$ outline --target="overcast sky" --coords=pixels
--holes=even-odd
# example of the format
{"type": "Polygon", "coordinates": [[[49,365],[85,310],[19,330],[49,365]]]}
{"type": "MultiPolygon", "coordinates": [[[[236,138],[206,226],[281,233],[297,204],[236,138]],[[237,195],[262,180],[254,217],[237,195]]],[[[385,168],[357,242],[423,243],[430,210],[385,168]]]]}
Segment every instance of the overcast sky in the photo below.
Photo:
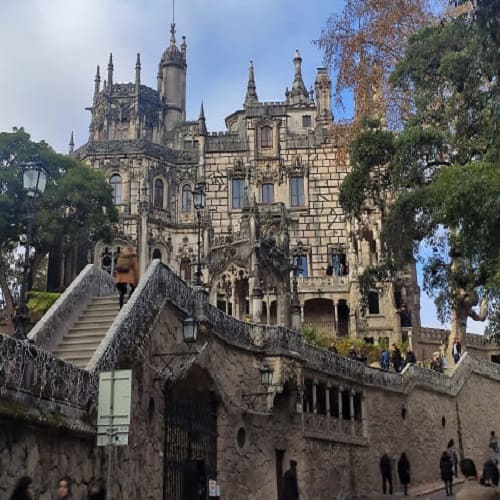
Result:
{"type": "MultiPolygon", "coordinates": [[[[73,130],[76,148],[87,141],[90,113],[84,109],[91,104],[96,66],[100,64],[102,80],[106,78],[109,53],[113,53],[115,82],[133,81],[136,52],[141,53],[142,83],[155,88],[159,60],[169,41],[172,18],[172,0],[1,0],[0,25],[0,131],[10,131],[13,126],[24,126],[36,142],[44,138],[57,152],[67,153],[70,134],[73,130]]],[[[186,35],[188,50],[187,98],[187,119],[196,119],[203,99],[209,131],[224,130],[224,118],[241,107],[245,96],[249,61],[254,60],[257,91],[260,101],[283,101],[285,88],[291,86],[294,70],[292,61],[295,49],[299,49],[303,59],[303,78],[308,89],[314,82],[316,68],[323,65],[322,54],[312,41],[318,39],[329,15],[339,11],[343,5],[342,0],[197,0],[176,0],[175,19],[179,44],[182,35],[186,35]]],[[[422,323],[427,326],[439,326],[432,302],[422,293],[422,323]]],[[[350,117],[353,108],[348,104],[345,110],[333,109],[336,119],[350,117]]],[[[469,323],[471,331],[482,331],[482,325],[469,323]]]]}

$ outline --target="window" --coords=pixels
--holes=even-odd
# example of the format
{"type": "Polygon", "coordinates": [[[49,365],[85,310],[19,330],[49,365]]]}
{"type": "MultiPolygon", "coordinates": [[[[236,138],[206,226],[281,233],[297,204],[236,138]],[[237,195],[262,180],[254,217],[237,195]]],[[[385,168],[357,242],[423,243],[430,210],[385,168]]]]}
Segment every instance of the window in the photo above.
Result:
{"type": "Polygon", "coordinates": [[[303,115],[302,118],[302,125],[304,128],[311,127],[312,125],[311,115],[303,115]]]}
{"type": "Polygon", "coordinates": [[[244,192],[244,178],[232,179],[232,208],[243,208],[244,192]]]}
{"type": "Polygon", "coordinates": [[[272,148],[273,144],[272,135],[272,127],[268,126],[265,126],[261,128],[261,147],[264,148],[272,148]]]}
{"type": "Polygon", "coordinates": [[[262,203],[273,203],[274,201],[274,185],[271,183],[266,183],[262,185],[262,203]]]}
{"type": "Polygon", "coordinates": [[[187,184],[183,186],[182,195],[182,212],[191,212],[192,208],[192,195],[191,186],[187,184]]]}
{"type": "Polygon", "coordinates": [[[374,291],[370,291],[368,295],[368,306],[369,314],[379,314],[380,309],[379,308],[379,297],[378,292],[374,291]]]}
{"type": "Polygon", "coordinates": [[[114,204],[117,205],[121,204],[122,200],[122,181],[121,176],[117,174],[113,174],[110,179],[110,184],[112,189],[113,199],[114,204]]]}
{"type": "Polygon", "coordinates": [[[332,267],[332,273],[336,276],[346,276],[349,272],[346,255],[345,253],[335,252],[332,255],[331,265],[332,267]]]}
{"type": "Polygon", "coordinates": [[[290,202],[292,207],[300,206],[304,206],[304,181],[303,177],[290,177],[290,202]]]}
{"type": "Polygon", "coordinates": [[[161,210],[164,206],[164,202],[163,198],[164,194],[164,185],[162,180],[161,179],[157,179],[155,180],[154,189],[154,200],[153,204],[155,208],[160,208],[161,210]]]}
{"type": "Polygon", "coordinates": [[[162,251],[157,248],[156,247],[153,251],[152,257],[153,259],[157,259],[161,260],[162,257],[161,252],[162,251]]]}
{"type": "Polygon", "coordinates": [[[294,256],[293,258],[293,262],[295,269],[296,275],[299,276],[307,277],[308,275],[307,262],[307,256],[303,255],[299,255],[301,256],[294,256]]]}

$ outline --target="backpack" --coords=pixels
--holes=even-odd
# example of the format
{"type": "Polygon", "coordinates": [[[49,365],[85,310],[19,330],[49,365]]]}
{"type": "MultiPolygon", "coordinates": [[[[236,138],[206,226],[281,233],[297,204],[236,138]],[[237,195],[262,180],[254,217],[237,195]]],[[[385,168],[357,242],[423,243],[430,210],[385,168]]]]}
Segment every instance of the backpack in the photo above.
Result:
{"type": "Polygon", "coordinates": [[[125,256],[119,255],[117,261],[116,269],[118,273],[126,273],[130,271],[130,261],[128,257],[129,256],[125,256]]]}

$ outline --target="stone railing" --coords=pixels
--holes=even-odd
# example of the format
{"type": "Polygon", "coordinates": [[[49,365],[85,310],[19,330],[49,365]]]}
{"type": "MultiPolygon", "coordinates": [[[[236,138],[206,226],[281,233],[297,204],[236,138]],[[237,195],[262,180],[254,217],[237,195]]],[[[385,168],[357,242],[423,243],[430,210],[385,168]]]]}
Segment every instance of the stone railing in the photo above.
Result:
{"type": "Polygon", "coordinates": [[[94,373],[116,367],[121,354],[131,351],[134,347],[143,346],[149,335],[153,321],[164,303],[168,302],[190,315],[194,314],[195,296],[195,291],[170,269],[162,264],[156,259],[149,267],[139,285],[130,299],[121,310],[89,363],[87,369],[94,373]]]}
{"type": "Polygon", "coordinates": [[[89,373],[54,357],[49,353],[30,343],[22,341],[0,334],[0,394],[4,394],[9,391],[14,394],[21,395],[25,394],[54,403],[63,403],[68,406],[72,406],[85,409],[91,399],[92,388],[95,384],[94,377],[89,373]]]}
{"type": "Polygon", "coordinates": [[[75,322],[79,315],[85,308],[93,297],[97,297],[104,296],[116,293],[114,281],[111,275],[92,264],[88,264],[71,284],[49,309],[33,328],[27,337],[36,344],[40,348],[49,350],[55,346],[71,324],[75,322]]]}
{"type": "Polygon", "coordinates": [[[298,282],[299,292],[316,292],[320,289],[322,292],[335,291],[347,291],[349,284],[349,278],[346,274],[345,276],[334,276],[312,277],[306,277],[298,276],[298,282]]]}
{"type": "Polygon", "coordinates": [[[367,439],[363,433],[363,423],[349,419],[336,418],[319,414],[303,413],[303,421],[304,435],[309,438],[348,443],[350,444],[367,445],[367,439]]]}

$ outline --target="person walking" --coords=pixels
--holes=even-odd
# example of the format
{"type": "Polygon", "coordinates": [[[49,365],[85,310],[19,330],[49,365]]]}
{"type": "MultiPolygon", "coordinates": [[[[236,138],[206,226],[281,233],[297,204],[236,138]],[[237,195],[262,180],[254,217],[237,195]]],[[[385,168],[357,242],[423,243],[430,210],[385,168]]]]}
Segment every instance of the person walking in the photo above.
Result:
{"type": "Polygon", "coordinates": [[[461,351],[462,347],[457,337],[455,337],[452,348],[452,354],[455,364],[457,364],[461,356],[461,351]]]}
{"type": "Polygon", "coordinates": [[[410,482],[410,464],[408,459],[405,453],[403,452],[400,457],[397,464],[398,474],[400,482],[403,486],[404,496],[408,496],[408,486],[410,482]]]}
{"type": "Polygon", "coordinates": [[[120,309],[122,308],[124,301],[124,297],[127,292],[127,287],[130,286],[129,298],[131,296],[137,285],[139,280],[137,256],[134,247],[129,246],[120,253],[117,260],[115,274],[115,285],[119,292],[119,301],[120,309]]]}
{"type": "Polygon", "coordinates": [[[10,500],[34,500],[34,496],[33,483],[31,477],[27,476],[22,476],[17,482],[9,499],[10,500]]]}
{"type": "Polygon", "coordinates": [[[490,434],[489,445],[488,445],[495,455],[495,463],[498,464],[498,457],[500,453],[500,449],[499,445],[498,438],[495,433],[495,431],[491,431],[490,434]]]}
{"type": "Polygon", "coordinates": [[[382,478],[382,491],[385,496],[387,489],[387,483],[389,486],[389,494],[392,495],[393,493],[392,473],[391,464],[391,458],[385,453],[381,456],[379,467],[380,465],[380,470],[382,478]]]}
{"type": "Polygon", "coordinates": [[[465,482],[456,496],[456,500],[485,499],[500,499],[500,494],[495,488],[483,486],[479,484],[475,464],[471,459],[465,458],[460,462],[460,469],[465,478],[465,482]]]}
{"type": "Polygon", "coordinates": [[[491,460],[487,460],[483,466],[483,470],[480,482],[481,485],[496,488],[499,483],[499,472],[497,467],[495,463],[491,460]]]}
{"type": "Polygon", "coordinates": [[[58,482],[56,497],[57,500],[73,500],[73,497],[71,493],[71,479],[67,476],[61,478],[58,482]]]}
{"type": "Polygon", "coordinates": [[[285,473],[283,479],[283,500],[298,500],[299,498],[298,482],[297,477],[297,461],[293,460],[290,460],[290,467],[285,473]]]}
{"type": "Polygon", "coordinates": [[[458,478],[458,460],[456,450],[454,444],[454,440],[452,439],[448,442],[446,450],[452,464],[453,472],[455,478],[458,478]]]}
{"type": "Polygon", "coordinates": [[[453,472],[452,463],[448,454],[447,451],[443,451],[440,461],[439,467],[440,465],[441,478],[445,485],[446,496],[451,496],[453,495],[452,491],[453,487],[453,472]]]}

